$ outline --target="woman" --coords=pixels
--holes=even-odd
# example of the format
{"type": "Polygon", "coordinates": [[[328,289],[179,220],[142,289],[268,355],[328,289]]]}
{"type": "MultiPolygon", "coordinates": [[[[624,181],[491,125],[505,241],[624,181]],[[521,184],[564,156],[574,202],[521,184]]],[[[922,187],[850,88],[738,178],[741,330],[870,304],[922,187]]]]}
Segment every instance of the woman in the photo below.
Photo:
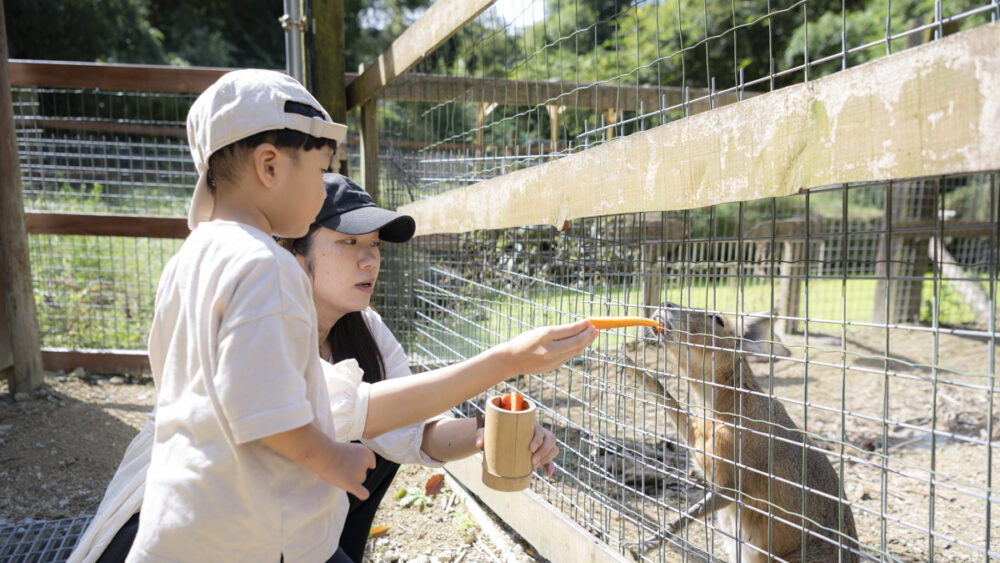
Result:
{"type": "MultiPolygon", "coordinates": [[[[366,192],[344,176],[329,173],[323,177],[328,197],[307,236],[282,243],[295,255],[312,280],[319,330],[324,368],[338,440],[361,440],[378,455],[375,469],[370,471],[364,486],[371,494],[363,503],[352,496],[337,556],[360,562],[377,506],[389,487],[399,463],[418,463],[435,466],[474,454],[482,444],[475,419],[454,419],[443,415],[433,416],[516,374],[543,371],[561,363],[590,344],[598,332],[584,322],[529,331],[506,343],[458,364],[411,377],[404,350],[369,304],[380,267],[380,241],[407,242],[415,233],[413,218],[376,207],[366,192]],[[355,360],[361,371],[342,368],[355,360]],[[417,393],[421,401],[411,401],[417,393]]],[[[123,561],[134,539],[153,439],[151,420],[130,444],[96,514],[68,561],[123,561]]],[[[553,434],[536,424],[532,460],[535,468],[544,466],[551,476],[558,451],[553,434]]]]}

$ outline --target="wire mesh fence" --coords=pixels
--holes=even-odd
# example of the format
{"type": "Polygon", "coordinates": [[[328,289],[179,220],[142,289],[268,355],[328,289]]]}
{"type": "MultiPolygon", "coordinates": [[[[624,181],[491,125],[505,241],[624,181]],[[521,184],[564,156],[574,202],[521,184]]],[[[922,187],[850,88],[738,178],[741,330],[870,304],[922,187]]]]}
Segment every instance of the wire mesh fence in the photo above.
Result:
{"type": "MultiPolygon", "coordinates": [[[[518,377],[494,391],[519,390],[541,407],[541,418],[560,440],[559,471],[551,481],[535,480],[536,490],[602,540],[624,549],[635,549],[645,560],[672,560],[681,548],[726,559],[724,513],[693,520],[682,533],[664,536],[667,526],[712,491],[743,506],[762,496],[734,482],[713,484],[711,464],[735,463],[748,483],[761,476],[777,491],[782,484],[772,468],[791,462],[784,484],[804,484],[797,472],[833,467],[833,482],[806,482],[804,487],[843,496],[857,526],[858,551],[864,559],[926,560],[931,554],[948,561],[997,558],[997,491],[991,475],[996,470],[1000,415],[996,408],[996,261],[998,176],[993,174],[832,188],[789,198],[727,205],[704,210],[591,218],[562,231],[539,227],[422,238],[390,257],[379,304],[416,363],[428,368],[454,362],[533,327],[595,315],[636,314],[661,318],[667,301],[688,312],[719,314],[723,323],[659,334],[630,329],[608,332],[577,362],[551,374],[518,377]],[[930,220],[918,228],[893,227],[891,204],[905,197],[901,192],[927,195],[930,220]],[[704,465],[704,443],[692,444],[697,424],[679,427],[673,420],[678,413],[716,428],[708,433],[744,435],[743,441],[716,448],[704,465]],[[757,383],[745,391],[744,412],[713,403],[733,387],[733,379],[757,383]],[[757,439],[787,434],[785,441],[809,441],[804,453],[780,460],[788,451],[757,439]],[[761,402],[791,417],[785,425],[749,409],[761,402]],[[848,219],[868,208],[882,216],[865,221],[848,219]],[[774,452],[772,460],[750,462],[751,451],[774,452]],[[633,235],[662,232],[655,240],[633,235]]],[[[790,507],[772,500],[758,509],[772,520],[772,542],[787,541],[773,516],[790,507]]],[[[847,542],[855,535],[834,526],[830,537],[847,542]]],[[[794,514],[822,499],[808,498],[793,505],[794,514]]],[[[485,395],[463,407],[467,414],[482,406],[485,395]]]]}
{"type": "MultiPolygon", "coordinates": [[[[562,453],[555,478],[534,481],[533,489],[603,542],[643,560],[757,560],[764,552],[784,561],[891,560],[998,560],[996,457],[999,437],[996,387],[997,173],[991,173],[834,185],[791,196],[689,209],[588,217],[557,228],[538,226],[427,235],[388,256],[378,303],[417,365],[430,369],[468,356],[532,327],[597,315],[633,314],[673,320],[664,333],[628,329],[606,332],[585,356],[555,373],[515,378],[459,408],[466,416],[481,408],[487,395],[517,389],[540,406],[540,419],[557,435],[562,453]]],[[[381,101],[379,133],[392,156],[381,180],[383,202],[394,208],[584,151],[722,105],[828,75],[997,18],[996,2],[789,3],[656,2],[600,3],[524,1],[486,12],[448,44],[450,65],[427,63],[418,73],[448,73],[456,80],[419,102],[381,101]]],[[[630,163],[602,161],[609,199],[617,195],[616,173],[630,163]]]]}
{"type": "MultiPolygon", "coordinates": [[[[587,353],[556,372],[512,379],[490,393],[517,388],[540,406],[539,419],[558,436],[561,452],[555,477],[533,481],[534,490],[601,541],[643,560],[753,560],[763,549],[779,560],[1000,560],[995,473],[1000,436],[996,384],[998,172],[832,185],[796,195],[681,210],[590,216],[558,229],[540,226],[435,234],[386,250],[376,305],[403,343],[417,371],[453,363],[530,328],[595,315],[638,314],[664,321],[662,333],[625,329],[605,332],[587,353]]],[[[483,14],[442,47],[448,52],[401,78],[395,88],[423,89],[419,101],[379,101],[381,203],[393,208],[585,151],[723,105],[841,71],[957,31],[994,22],[1000,13],[996,0],[913,2],[595,2],[552,0],[544,2],[513,1],[483,14]]],[[[183,215],[195,178],[183,137],[183,117],[192,96],[15,87],[14,96],[27,209],[183,215]]],[[[33,234],[31,245],[38,309],[46,347],[143,348],[158,273],[178,241],[33,234]]],[[[617,192],[616,175],[630,162],[602,162],[609,199],[617,192]]],[[[455,409],[466,416],[481,408],[486,394],[455,409]]]]}
{"type": "MultiPolygon", "coordinates": [[[[189,153],[184,122],[194,94],[75,88],[13,87],[12,96],[25,206],[27,212],[92,213],[96,222],[102,214],[158,216],[185,216],[197,176],[189,153]]],[[[36,234],[29,237],[37,311],[44,348],[145,350],[159,272],[183,241],[172,239],[36,234]]],[[[348,163],[355,169],[359,168],[357,139],[348,140],[348,163]]]]}

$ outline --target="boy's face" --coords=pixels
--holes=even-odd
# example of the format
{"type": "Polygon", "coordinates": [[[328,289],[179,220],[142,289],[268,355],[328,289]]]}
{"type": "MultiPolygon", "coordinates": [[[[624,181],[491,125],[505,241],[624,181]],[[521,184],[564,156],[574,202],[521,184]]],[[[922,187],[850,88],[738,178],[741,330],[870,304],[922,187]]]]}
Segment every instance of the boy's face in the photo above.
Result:
{"type": "Polygon", "coordinates": [[[303,150],[282,150],[285,162],[284,170],[277,176],[275,198],[282,210],[271,217],[272,233],[282,237],[293,238],[304,236],[321,208],[326,195],[323,183],[323,174],[329,169],[334,152],[331,148],[325,147],[321,149],[303,150]]]}

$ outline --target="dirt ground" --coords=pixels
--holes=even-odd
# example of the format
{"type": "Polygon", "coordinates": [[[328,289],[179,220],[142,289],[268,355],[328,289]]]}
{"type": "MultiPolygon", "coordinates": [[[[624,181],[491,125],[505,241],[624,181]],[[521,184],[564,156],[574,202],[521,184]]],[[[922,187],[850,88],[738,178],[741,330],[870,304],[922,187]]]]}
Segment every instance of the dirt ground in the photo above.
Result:
{"type": "MultiPolygon", "coordinates": [[[[851,329],[843,346],[838,334],[812,334],[807,344],[802,334],[782,337],[792,359],[751,363],[761,386],[781,398],[794,421],[809,432],[812,442],[829,451],[828,457],[841,474],[863,547],[872,560],[927,561],[932,549],[935,561],[982,561],[989,536],[990,559],[998,557],[1000,502],[997,498],[997,477],[1000,473],[1000,382],[989,381],[990,351],[997,360],[996,351],[987,340],[927,330],[851,329]],[[989,412],[992,416],[992,439],[987,433],[989,412]]],[[[575,401],[550,392],[541,402],[556,405],[564,419],[580,423],[599,420],[605,412],[615,415],[597,431],[568,429],[563,434],[583,452],[577,469],[567,462],[567,471],[590,475],[588,494],[568,479],[558,484],[560,494],[571,496],[598,493],[606,500],[591,517],[607,535],[603,538],[611,544],[645,539],[677,517],[679,507],[685,509],[701,499],[705,490],[682,477],[690,471],[683,445],[671,442],[677,434],[641,382],[625,380],[613,373],[616,360],[609,349],[607,361],[590,363],[575,401]],[[622,445],[594,449],[593,443],[604,440],[622,445]],[[595,458],[604,471],[602,476],[592,468],[595,458]]],[[[676,394],[683,394],[683,384],[665,374],[677,372],[664,358],[664,347],[647,340],[631,341],[623,350],[676,394]]],[[[719,534],[712,534],[711,521],[688,526],[688,544],[722,557],[725,551],[719,534]]],[[[661,543],[644,555],[644,560],[680,561],[680,552],[661,543]]]]}
{"type": "MultiPolygon", "coordinates": [[[[49,520],[93,514],[128,444],[145,421],[153,403],[154,387],[150,379],[92,375],[77,371],[71,374],[46,373],[46,391],[39,397],[13,403],[5,381],[0,381],[0,529],[30,520],[49,520]]],[[[383,535],[370,539],[365,561],[434,561],[445,562],[534,561],[534,552],[463,492],[454,490],[454,483],[447,481],[442,492],[425,504],[422,497],[403,506],[404,498],[395,498],[397,492],[404,489],[423,491],[426,481],[434,474],[444,472],[419,466],[403,466],[379,509],[374,525],[387,527],[383,535]]]]}

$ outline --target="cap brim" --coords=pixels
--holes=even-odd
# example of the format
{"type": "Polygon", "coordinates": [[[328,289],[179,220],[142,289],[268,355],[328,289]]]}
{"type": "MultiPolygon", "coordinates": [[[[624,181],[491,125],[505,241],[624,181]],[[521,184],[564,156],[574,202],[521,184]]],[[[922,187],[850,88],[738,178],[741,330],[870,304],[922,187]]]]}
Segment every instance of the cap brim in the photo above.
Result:
{"type": "Polygon", "coordinates": [[[200,174],[193,194],[188,216],[188,228],[193,231],[197,226],[201,222],[210,220],[214,210],[214,197],[209,188],[207,182],[207,171],[200,174]]]}
{"type": "Polygon", "coordinates": [[[415,233],[415,221],[411,216],[397,213],[389,210],[377,207],[361,207],[324,220],[319,222],[321,225],[341,233],[358,235],[379,231],[379,239],[389,242],[400,243],[409,241],[415,233]]]}

